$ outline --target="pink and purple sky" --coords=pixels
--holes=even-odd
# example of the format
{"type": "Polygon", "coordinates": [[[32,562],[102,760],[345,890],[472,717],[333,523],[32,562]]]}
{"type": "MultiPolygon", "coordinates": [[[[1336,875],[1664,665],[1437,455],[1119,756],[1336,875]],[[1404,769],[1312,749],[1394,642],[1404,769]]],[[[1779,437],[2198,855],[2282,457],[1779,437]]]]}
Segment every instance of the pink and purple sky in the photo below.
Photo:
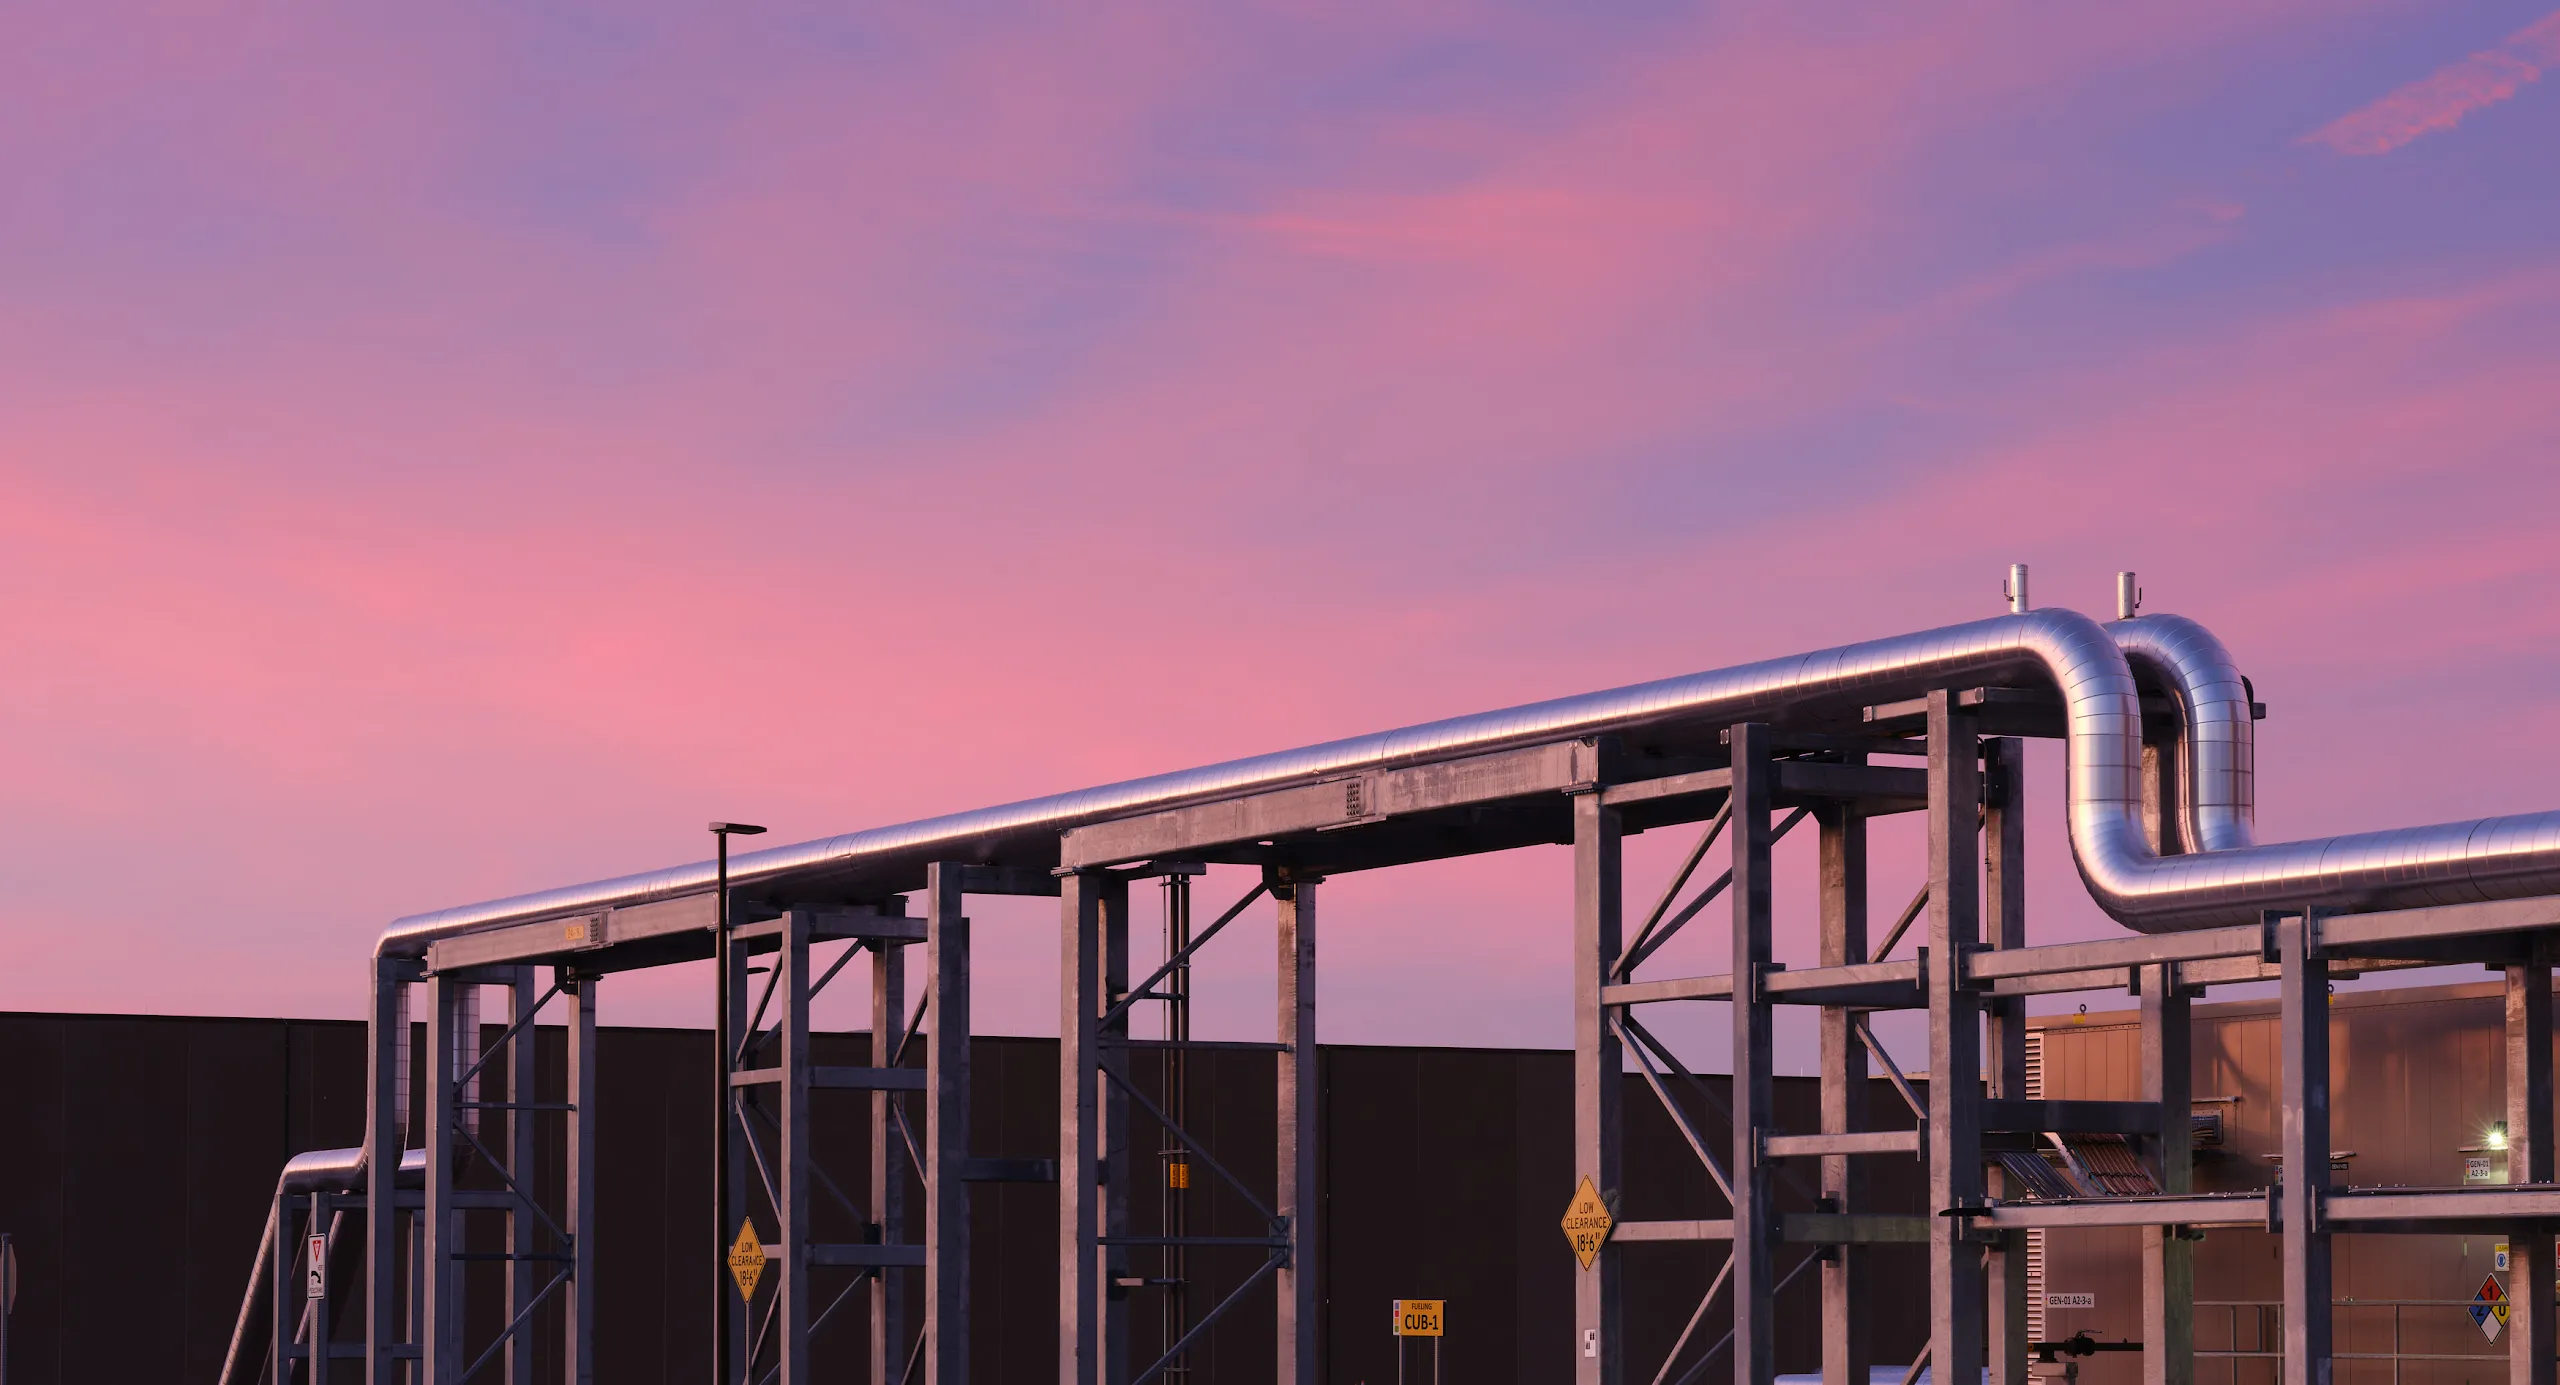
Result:
{"type": "MultiPolygon", "coordinates": [[[[2007,562],[2032,563],[2037,601],[2107,613],[2115,569],[2223,633],[2263,694],[2261,836],[2298,836],[2559,805],[2560,78],[2560,11],[2526,3],[2216,3],[2170,5],[982,7],[42,7],[0,21],[0,628],[10,655],[0,686],[0,1008],[351,1016],[368,944],[394,915],[701,857],[710,817],[767,822],[783,841],[1993,613],[2007,562]]],[[[1564,854],[1540,850],[1329,885],[1322,960],[1326,1031],[1340,1041],[1558,1044],[1568,1032],[1564,854]]],[[[982,1026],[1054,1031],[1051,906],[981,911],[982,1026]]],[[[2070,872],[2057,809],[2035,817],[2034,927],[2046,939],[2106,931],[2070,872]]],[[[1267,948],[1247,941],[1204,976],[1203,1032],[1259,1033],[1267,948]]],[[[704,983],[690,972],[616,982],[608,1020],[692,1023],[704,983]]],[[[1889,912],[1917,869],[1900,849],[1876,887],[1889,912]]],[[[1640,870],[1683,843],[1642,838],[1640,870]]]]}

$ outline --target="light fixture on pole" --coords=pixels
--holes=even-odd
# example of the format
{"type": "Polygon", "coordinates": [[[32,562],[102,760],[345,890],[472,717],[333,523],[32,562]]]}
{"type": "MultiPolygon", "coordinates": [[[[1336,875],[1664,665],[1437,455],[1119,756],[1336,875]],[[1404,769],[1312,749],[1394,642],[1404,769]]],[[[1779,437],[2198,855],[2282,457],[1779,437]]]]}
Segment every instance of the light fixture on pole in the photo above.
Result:
{"type": "Polygon", "coordinates": [[[729,1279],[724,1258],[729,1245],[731,1210],[728,1196],[732,1058],[730,998],[730,905],[728,881],[729,837],[760,835],[768,829],[760,825],[715,821],[708,825],[716,841],[714,1066],[715,1108],[712,1203],[714,1226],[711,1263],[715,1279],[712,1355],[715,1385],[731,1385],[729,1279]]]}

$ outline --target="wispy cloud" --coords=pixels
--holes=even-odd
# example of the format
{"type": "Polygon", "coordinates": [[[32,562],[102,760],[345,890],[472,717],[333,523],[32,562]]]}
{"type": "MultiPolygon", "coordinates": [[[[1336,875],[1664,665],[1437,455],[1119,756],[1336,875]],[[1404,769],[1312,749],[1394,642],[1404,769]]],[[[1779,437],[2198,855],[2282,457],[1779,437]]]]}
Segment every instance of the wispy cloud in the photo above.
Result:
{"type": "Polygon", "coordinates": [[[2560,62],[2560,10],[2512,34],[2495,47],[2474,53],[2339,119],[2305,137],[2304,142],[2322,144],[2347,155],[2381,155],[2430,133],[2451,129],[2472,112],[2505,101],[2560,62]]]}

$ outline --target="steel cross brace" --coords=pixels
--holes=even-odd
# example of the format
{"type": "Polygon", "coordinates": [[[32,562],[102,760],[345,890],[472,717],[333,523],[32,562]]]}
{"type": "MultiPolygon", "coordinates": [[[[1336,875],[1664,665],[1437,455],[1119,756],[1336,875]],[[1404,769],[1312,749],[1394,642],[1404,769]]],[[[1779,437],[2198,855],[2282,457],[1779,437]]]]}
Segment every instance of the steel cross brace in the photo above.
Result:
{"type": "Polygon", "coordinates": [[[1130,1378],[1128,1385],[1144,1385],[1163,1371],[1169,1364],[1183,1355],[1187,1349],[1249,1292],[1282,1266],[1288,1258],[1285,1248],[1272,1252],[1259,1267],[1207,1313],[1158,1360],[1130,1378]]]}

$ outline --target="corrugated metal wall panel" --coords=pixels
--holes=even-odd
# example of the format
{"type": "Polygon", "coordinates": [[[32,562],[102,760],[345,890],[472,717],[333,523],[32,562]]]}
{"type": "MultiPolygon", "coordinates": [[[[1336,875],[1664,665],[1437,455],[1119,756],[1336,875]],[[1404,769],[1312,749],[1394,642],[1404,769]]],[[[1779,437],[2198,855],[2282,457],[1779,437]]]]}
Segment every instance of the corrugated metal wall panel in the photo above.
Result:
{"type": "MultiPolygon", "coordinates": [[[[2498,984],[2341,993],[2333,1009],[2333,1145],[2355,1156],[2337,1179],[2359,1185],[2447,1186],[2463,1179],[2461,1146],[2479,1144],[2489,1124],[2503,1118],[2503,1011],[2498,984]]],[[[2195,1185],[2202,1191],[2264,1187],[2275,1179],[2280,1041],[2272,1000],[2197,1006],[2192,1076],[2196,1098],[2229,1097],[2225,1152],[2198,1160],[2195,1185]]],[[[2446,1235],[2341,1237],[2336,1241],[2336,1293],[2341,1300],[2464,1299],[2490,1271],[2493,1237],[2446,1235]]],[[[2098,1292],[2097,1311],[2056,1310],[2046,1330],[2059,1336],[2086,1326],[2103,1339],[2139,1338],[2139,1232],[2055,1232],[2047,1240],[2048,1290],[2098,1292]]],[[[2045,1091],[2056,1098],[2124,1098],[2138,1093],[2139,1032],[2130,1014],[2040,1020],[2045,1091]]],[[[2278,1241],[2254,1229],[2216,1229],[2197,1252],[2198,1302],[2265,1303],[2280,1298],[2278,1241]]],[[[2401,1351],[2501,1356],[2501,1346],[2484,1341],[2459,1307],[2403,1309],[2401,1351]]],[[[2340,1351],[2391,1351],[2391,1309],[2341,1306],[2337,1317],[2340,1351]]],[[[2199,1308],[2196,1341],[2206,1349],[2257,1344],[2255,1308],[2199,1308]]],[[[2462,1385],[2504,1377],[2501,1360],[2402,1363],[2399,1385],[2462,1385]]],[[[2203,1385],[2270,1385],[2273,1362],[2199,1362],[2203,1385]]],[[[2083,1385],[2137,1385],[2138,1355],[2095,1356],[2081,1365],[2083,1385]]],[[[2388,1361],[2340,1361],[2339,1385],[2391,1385],[2388,1361]]]]}

